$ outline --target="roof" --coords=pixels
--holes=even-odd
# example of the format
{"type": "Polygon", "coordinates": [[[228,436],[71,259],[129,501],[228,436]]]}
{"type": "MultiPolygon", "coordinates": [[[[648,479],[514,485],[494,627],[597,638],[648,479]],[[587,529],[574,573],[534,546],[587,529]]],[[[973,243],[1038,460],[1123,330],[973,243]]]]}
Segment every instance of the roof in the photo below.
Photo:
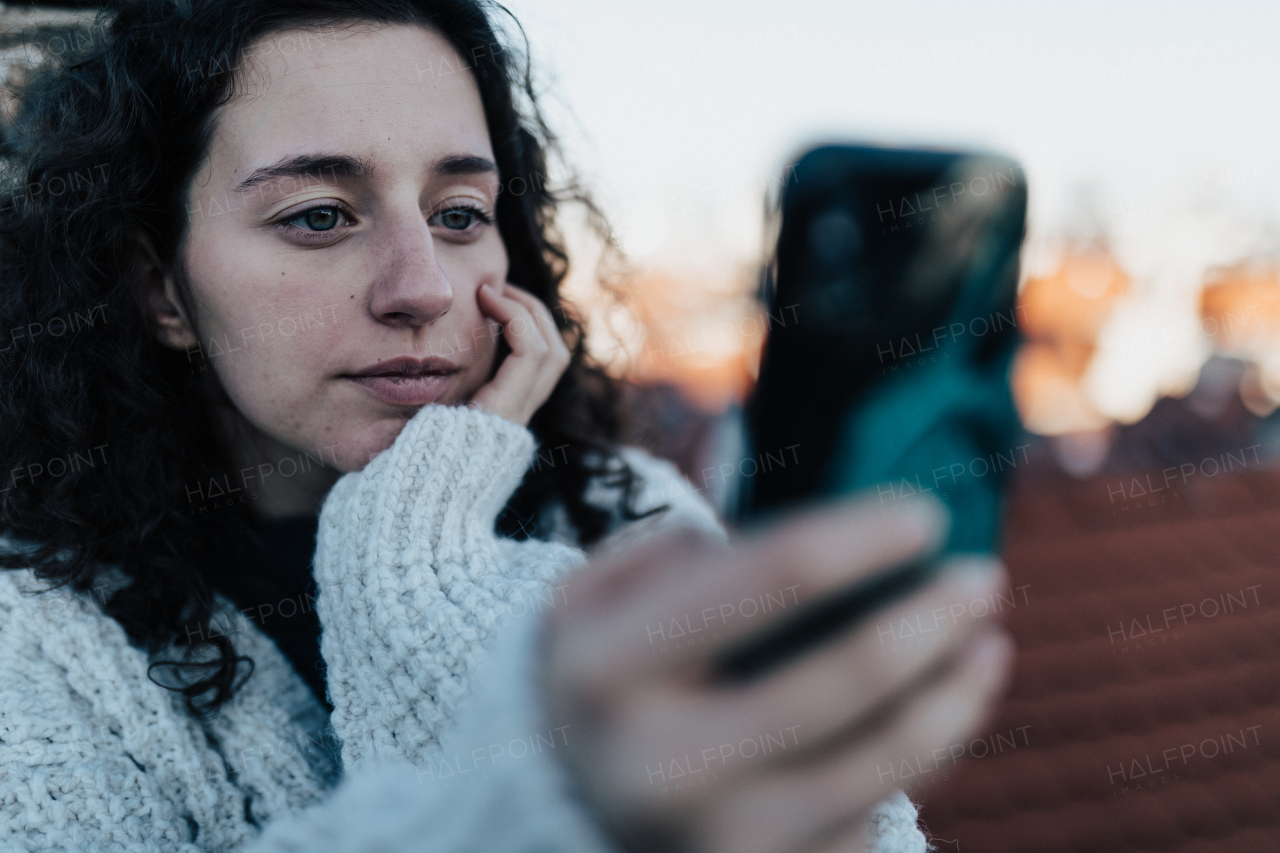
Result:
{"type": "Polygon", "coordinates": [[[1179,479],[1182,468],[1109,475],[1079,482],[1022,475],[1012,495],[1004,556],[1016,591],[1000,603],[1018,647],[1013,685],[982,736],[892,771],[907,784],[939,851],[977,852],[1252,851],[1280,849],[1280,506],[1280,472],[1261,469],[1210,472],[1206,460],[1197,474],[1179,479]]]}

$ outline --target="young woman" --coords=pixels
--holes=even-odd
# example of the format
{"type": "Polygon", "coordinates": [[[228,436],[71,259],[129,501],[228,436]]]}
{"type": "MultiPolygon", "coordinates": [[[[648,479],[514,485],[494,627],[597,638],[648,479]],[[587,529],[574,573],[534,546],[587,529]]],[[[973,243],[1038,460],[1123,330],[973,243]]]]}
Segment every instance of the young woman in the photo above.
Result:
{"type": "MultiPolygon", "coordinates": [[[[765,623],[723,603],[784,594],[796,605],[928,547],[941,525],[926,507],[886,519],[846,506],[804,516],[771,536],[730,546],[712,513],[670,465],[618,444],[618,390],[584,355],[582,328],[558,296],[567,261],[553,229],[557,199],[546,184],[547,137],[529,81],[480,0],[142,0],[112,7],[92,35],[30,82],[9,143],[10,190],[0,218],[3,281],[4,563],[0,595],[0,837],[8,849],[237,851],[261,835],[272,849],[441,849],[924,850],[913,807],[874,768],[946,745],[975,725],[1004,675],[1008,640],[981,622],[959,625],[934,647],[884,650],[865,629],[758,683],[726,688],[707,675],[712,655],[765,623]],[[666,643],[666,619],[702,619],[699,642],[666,643]],[[704,756],[699,778],[678,783],[670,761],[695,774],[687,756],[704,756]],[[722,751],[756,737],[766,755],[722,751]],[[356,778],[335,800],[326,793],[344,773],[356,778]]],[[[897,607],[901,615],[987,594],[1001,581],[997,567],[955,572],[897,607]]]]}

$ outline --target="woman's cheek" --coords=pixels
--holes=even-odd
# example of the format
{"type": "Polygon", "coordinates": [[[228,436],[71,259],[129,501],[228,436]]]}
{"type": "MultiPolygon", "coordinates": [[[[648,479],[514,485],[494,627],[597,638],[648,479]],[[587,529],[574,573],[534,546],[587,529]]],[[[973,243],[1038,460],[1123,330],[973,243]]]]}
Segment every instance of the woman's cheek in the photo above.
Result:
{"type": "Polygon", "coordinates": [[[458,402],[464,402],[470,399],[489,379],[493,371],[497,347],[497,341],[501,334],[496,324],[481,322],[478,326],[473,326],[470,338],[470,348],[461,360],[463,367],[458,393],[458,402]]]}
{"type": "Polygon", "coordinates": [[[502,333],[497,323],[483,313],[477,300],[477,293],[480,286],[486,283],[500,292],[507,281],[508,259],[504,245],[496,228],[491,227],[481,239],[470,245],[444,245],[438,243],[438,262],[442,271],[455,288],[455,301],[450,313],[454,315],[453,331],[460,331],[467,347],[463,358],[476,363],[487,376],[492,367],[502,333]]]}

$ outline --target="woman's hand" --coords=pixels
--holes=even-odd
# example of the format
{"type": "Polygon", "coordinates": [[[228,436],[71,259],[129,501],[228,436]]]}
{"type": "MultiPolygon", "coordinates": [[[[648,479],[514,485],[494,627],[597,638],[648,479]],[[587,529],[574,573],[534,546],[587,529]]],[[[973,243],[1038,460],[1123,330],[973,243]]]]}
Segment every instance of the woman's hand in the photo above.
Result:
{"type": "Polygon", "coordinates": [[[468,405],[499,416],[522,426],[527,425],[534,414],[548,398],[570,361],[570,353],[546,305],[533,294],[507,282],[502,293],[486,284],[477,289],[477,301],[484,315],[501,323],[503,336],[511,350],[494,377],[474,394],[468,405]]]}
{"type": "Polygon", "coordinates": [[[689,532],[612,555],[576,577],[566,590],[567,605],[548,612],[543,682],[549,718],[570,725],[566,759],[603,823],[626,850],[714,853],[863,850],[868,811],[894,791],[900,762],[933,761],[937,753],[973,733],[1008,676],[1012,642],[994,623],[970,616],[969,602],[995,594],[1007,581],[995,559],[969,559],[942,572],[931,584],[777,670],[740,685],[713,680],[713,663],[726,649],[792,615],[808,601],[925,552],[946,528],[941,513],[925,504],[887,516],[861,501],[805,513],[766,535],[716,548],[689,532]],[[896,629],[903,620],[921,631],[913,644],[896,629]]]}

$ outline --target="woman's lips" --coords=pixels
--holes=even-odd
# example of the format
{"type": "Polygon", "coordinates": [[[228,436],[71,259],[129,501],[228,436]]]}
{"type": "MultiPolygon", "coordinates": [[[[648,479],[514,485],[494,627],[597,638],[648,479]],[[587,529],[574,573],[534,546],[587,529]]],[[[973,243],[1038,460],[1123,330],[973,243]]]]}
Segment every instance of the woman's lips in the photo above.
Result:
{"type": "Polygon", "coordinates": [[[348,378],[360,385],[380,400],[393,405],[406,406],[420,406],[432,403],[445,394],[453,375],[427,374],[417,376],[391,375],[350,376],[348,378]]]}
{"type": "Polygon", "coordinates": [[[423,406],[434,402],[443,396],[459,366],[441,358],[416,359],[409,357],[402,357],[381,362],[344,377],[360,385],[381,401],[396,406],[423,406]]]}

